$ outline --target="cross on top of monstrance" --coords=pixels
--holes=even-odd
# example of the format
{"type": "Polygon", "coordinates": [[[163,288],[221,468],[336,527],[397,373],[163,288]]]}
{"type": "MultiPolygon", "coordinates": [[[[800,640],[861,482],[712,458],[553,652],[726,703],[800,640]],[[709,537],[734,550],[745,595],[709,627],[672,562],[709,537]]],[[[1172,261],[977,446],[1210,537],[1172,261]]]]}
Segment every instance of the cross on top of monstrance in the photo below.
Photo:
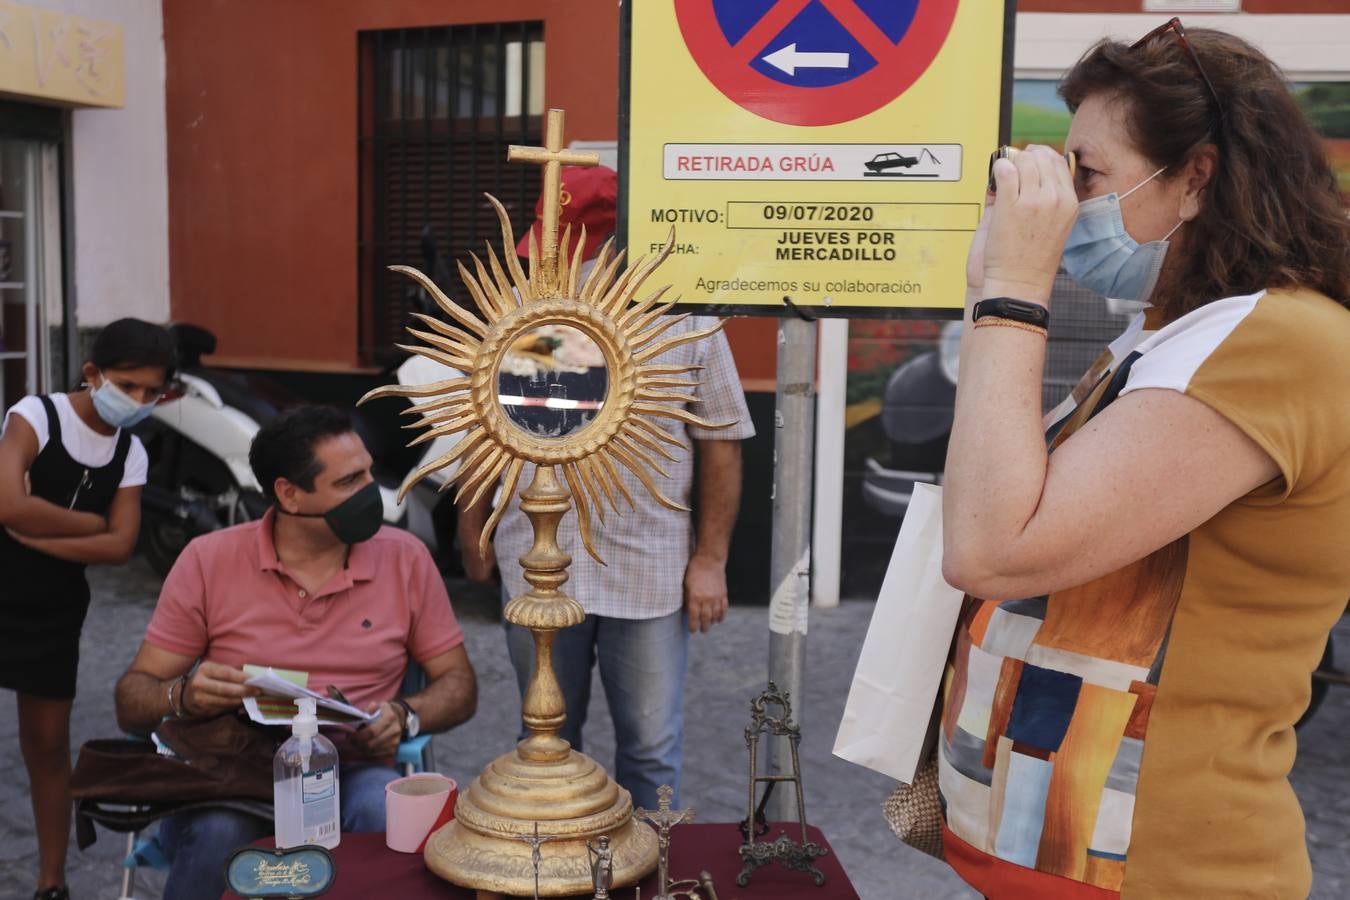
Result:
{"type": "Polygon", "coordinates": [[[508,161],[540,164],[544,167],[541,223],[540,270],[539,283],[557,288],[558,256],[558,222],[560,213],[561,169],[563,165],[591,167],[599,165],[600,159],[597,153],[563,149],[564,110],[551,108],[546,114],[545,147],[533,147],[514,145],[508,146],[508,161]]]}
{"type": "MultiPolygon", "coordinates": [[[[440,316],[412,313],[414,343],[398,346],[452,369],[441,382],[381,387],[362,398],[401,397],[415,400],[404,412],[421,432],[411,444],[449,437],[452,446],[408,475],[399,498],[425,477],[454,465],[444,485],[458,485],[456,502],[472,509],[500,487],[499,499],[480,534],[481,549],[505,510],[517,501],[533,530],[533,546],[519,560],[528,589],[505,605],[503,618],[532,632],[536,664],[521,707],[527,737],[490,764],[459,796],[454,819],[427,839],[425,857],[430,871],[458,885],[513,895],[531,894],[536,872],[529,837],[537,827],[553,835],[537,866],[540,896],[568,896],[593,888],[587,840],[609,837],[615,888],[633,885],[658,865],[658,834],[634,818],[632,798],[593,759],[574,749],[560,735],[567,711],[552,663],[552,644],[559,630],[585,621],[583,605],[563,591],[572,557],[558,545],[559,523],[574,508],[581,545],[599,560],[590,521],[634,503],[625,471],[665,507],[688,510],[662,492],[663,463],[690,448],[661,418],[708,429],[731,426],[734,422],[708,422],[690,410],[700,364],[683,358],[672,360],[668,352],[714,334],[722,323],[700,329],[682,325],[662,287],[639,296],[645,282],[674,248],[674,231],[660,254],[627,265],[612,240],[602,245],[589,268],[581,258],[586,241],[559,234],[563,165],[598,166],[597,154],[563,150],[563,112],[548,110],[544,147],[510,147],[507,160],[542,164],[541,240],[528,240],[530,275],[522,269],[506,208],[489,195],[501,225],[502,255],[490,244],[458,272],[474,304],[456,304],[432,278],[410,267],[393,267],[418,283],[436,303],[440,316]],[[594,416],[566,431],[519,415],[523,386],[503,380],[504,366],[521,341],[532,347],[538,329],[565,325],[594,342],[604,362],[603,386],[591,402],[594,416]]],[[[538,380],[561,387],[544,352],[538,380]]]]}

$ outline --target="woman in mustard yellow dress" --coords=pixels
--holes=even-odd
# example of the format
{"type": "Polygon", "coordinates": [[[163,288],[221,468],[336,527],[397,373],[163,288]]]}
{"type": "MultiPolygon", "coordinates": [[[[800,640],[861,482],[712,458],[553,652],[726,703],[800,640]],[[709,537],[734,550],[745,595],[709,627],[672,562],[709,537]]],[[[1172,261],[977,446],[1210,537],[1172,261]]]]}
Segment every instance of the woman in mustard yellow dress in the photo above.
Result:
{"type": "Polygon", "coordinates": [[[1274,65],[1253,45],[1217,30],[1184,30],[1175,19],[1133,44],[1102,40],[1071,69],[1059,88],[1074,115],[1065,148],[1078,156],[1074,174],[1058,151],[1038,146],[995,164],[996,191],[972,246],[956,412],[945,475],[945,575],[970,595],[959,629],[940,740],[939,783],[945,804],[945,858],[966,881],[992,898],[1306,898],[1312,883],[1301,810],[1287,779],[1295,754],[1294,724],[1308,703],[1310,678],[1350,589],[1350,219],[1319,140],[1274,65]],[[1083,285],[1109,297],[1150,303],[1074,392],[1076,407],[1043,424],[1040,403],[1052,280],[1060,266],[1083,285]]]}

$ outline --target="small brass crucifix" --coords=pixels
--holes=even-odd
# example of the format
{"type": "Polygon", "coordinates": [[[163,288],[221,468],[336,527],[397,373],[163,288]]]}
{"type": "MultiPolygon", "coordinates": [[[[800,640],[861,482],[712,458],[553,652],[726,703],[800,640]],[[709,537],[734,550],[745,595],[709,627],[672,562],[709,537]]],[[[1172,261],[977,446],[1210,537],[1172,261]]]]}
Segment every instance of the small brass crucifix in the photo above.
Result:
{"type": "Polygon", "coordinates": [[[693,821],[695,814],[695,809],[672,810],[673,789],[668,785],[662,785],[658,790],[659,805],[657,811],[649,811],[640,807],[633,810],[633,819],[648,822],[657,829],[659,850],[658,865],[658,893],[652,900],[673,900],[669,892],[669,859],[670,831],[674,826],[693,821]]]}
{"type": "Polygon", "coordinates": [[[560,109],[549,109],[546,118],[545,147],[533,147],[513,145],[508,147],[508,161],[537,163],[544,166],[540,257],[541,277],[537,283],[557,287],[558,257],[558,222],[560,213],[561,169],[562,165],[597,166],[600,162],[599,155],[593,152],[574,151],[563,148],[564,111],[560,109]]]}

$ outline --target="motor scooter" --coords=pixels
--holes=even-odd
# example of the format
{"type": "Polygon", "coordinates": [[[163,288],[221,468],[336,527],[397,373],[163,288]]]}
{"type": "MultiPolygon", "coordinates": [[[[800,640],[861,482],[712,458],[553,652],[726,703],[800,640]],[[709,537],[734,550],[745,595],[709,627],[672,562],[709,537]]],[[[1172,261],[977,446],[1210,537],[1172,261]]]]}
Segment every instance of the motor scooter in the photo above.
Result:
{"type": "MultiPolygon", "coordinates": [[[[194,537],[260,517],[269,505],[248,463],[248,448],[260,427],[286,409],[305,401],[276,381],[260,375],[219,369],[202,363],[202,356],[215,352],[217,339],[209,330],[184,323],[171,326],[179,354],[178,384],[150,417],[134,429],[145,445],[149,459],[148,481],[142,493],[142,519],[140,547],[150,565],[165,576],[184,547],[194,537]]],[[[382,495],[385,523],[403,525],[407,505],[397,502],[397,489],[408,469],[420,459],[416,454],[393,454],[385,445],[391,441],[356,414],[354,424],[377,460],[373,470],[382,495]]]]}
{"type": "MultiPolygon", "coordinates": [[[[405,498],[406,519],[401,525],[426,543],[444,569],[458,572],[462,567],[458,552],[454,552],[455,519],[454,494],[447,490],[447,480],[456,468],[452,465],[428,475],[411,488],[405,498]]],[[[395,378],[400,385],[417,385],[459,377],[458,371],[418,355],[411,355],[395,369],[395,378]]],[[[401,470],[400,484],[412,471],[442,456],[454,448],[463,434],[457,433],[438,437],[427,443],[411,464],[401,470]]],[[[398,403],[406,409],[413,401],[390,398],[377,403],[398,403]]],[[[411,439],[418,432],[399,430],[399,439],[411,439]]],[[[401,417],[404,425],[414,424],[408,417],[401,417]]]]}
{"type": "MultiPolygon", "coordinates": [[[[869,507],[887,517],[903,518],[915,482],[942,483],[948,439],[953,422],[956,385],[959,372],[961,322],[944,323],[934,347],[916,353],[894,370],[883,388],[879,418],[890,447],[885,455],[864,460],[863,499],[869,507]]],[[[1055,278],[1053,306],[1056,324],[1048,341],[1042,393],[1043,408],[1048,412],[1060,403],[1105,347],[1123,331],[1140,308],[1139,304],[1105,298],[1080,286],[1062,272],[1055,278]]]]}

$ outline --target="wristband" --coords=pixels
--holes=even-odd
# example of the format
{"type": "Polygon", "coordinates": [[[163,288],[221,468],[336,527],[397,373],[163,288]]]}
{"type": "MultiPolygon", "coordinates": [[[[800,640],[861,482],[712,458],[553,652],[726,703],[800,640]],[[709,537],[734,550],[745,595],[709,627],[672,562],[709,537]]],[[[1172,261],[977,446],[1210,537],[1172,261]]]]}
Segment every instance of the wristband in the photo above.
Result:
{"type": "Polygon", "coordinates": [[[1023,323],[1048,330],[1049,312],[1045,306],[1036,303],[1005,297],[998,297],[980,301],[975,304],[972,311],[972,320],[978,322],[981,318],[990,317],[1023,323]]]}
{"type": "Polygon", "coordinates": [[[1048,338],[1048,331],[1044,328],[1018,321],[1000,318],[987,317],[974,325],[975,329],[990,327],[1006,327],[1024,331],[1038,335],[1043,338],[1048,338]]]}

